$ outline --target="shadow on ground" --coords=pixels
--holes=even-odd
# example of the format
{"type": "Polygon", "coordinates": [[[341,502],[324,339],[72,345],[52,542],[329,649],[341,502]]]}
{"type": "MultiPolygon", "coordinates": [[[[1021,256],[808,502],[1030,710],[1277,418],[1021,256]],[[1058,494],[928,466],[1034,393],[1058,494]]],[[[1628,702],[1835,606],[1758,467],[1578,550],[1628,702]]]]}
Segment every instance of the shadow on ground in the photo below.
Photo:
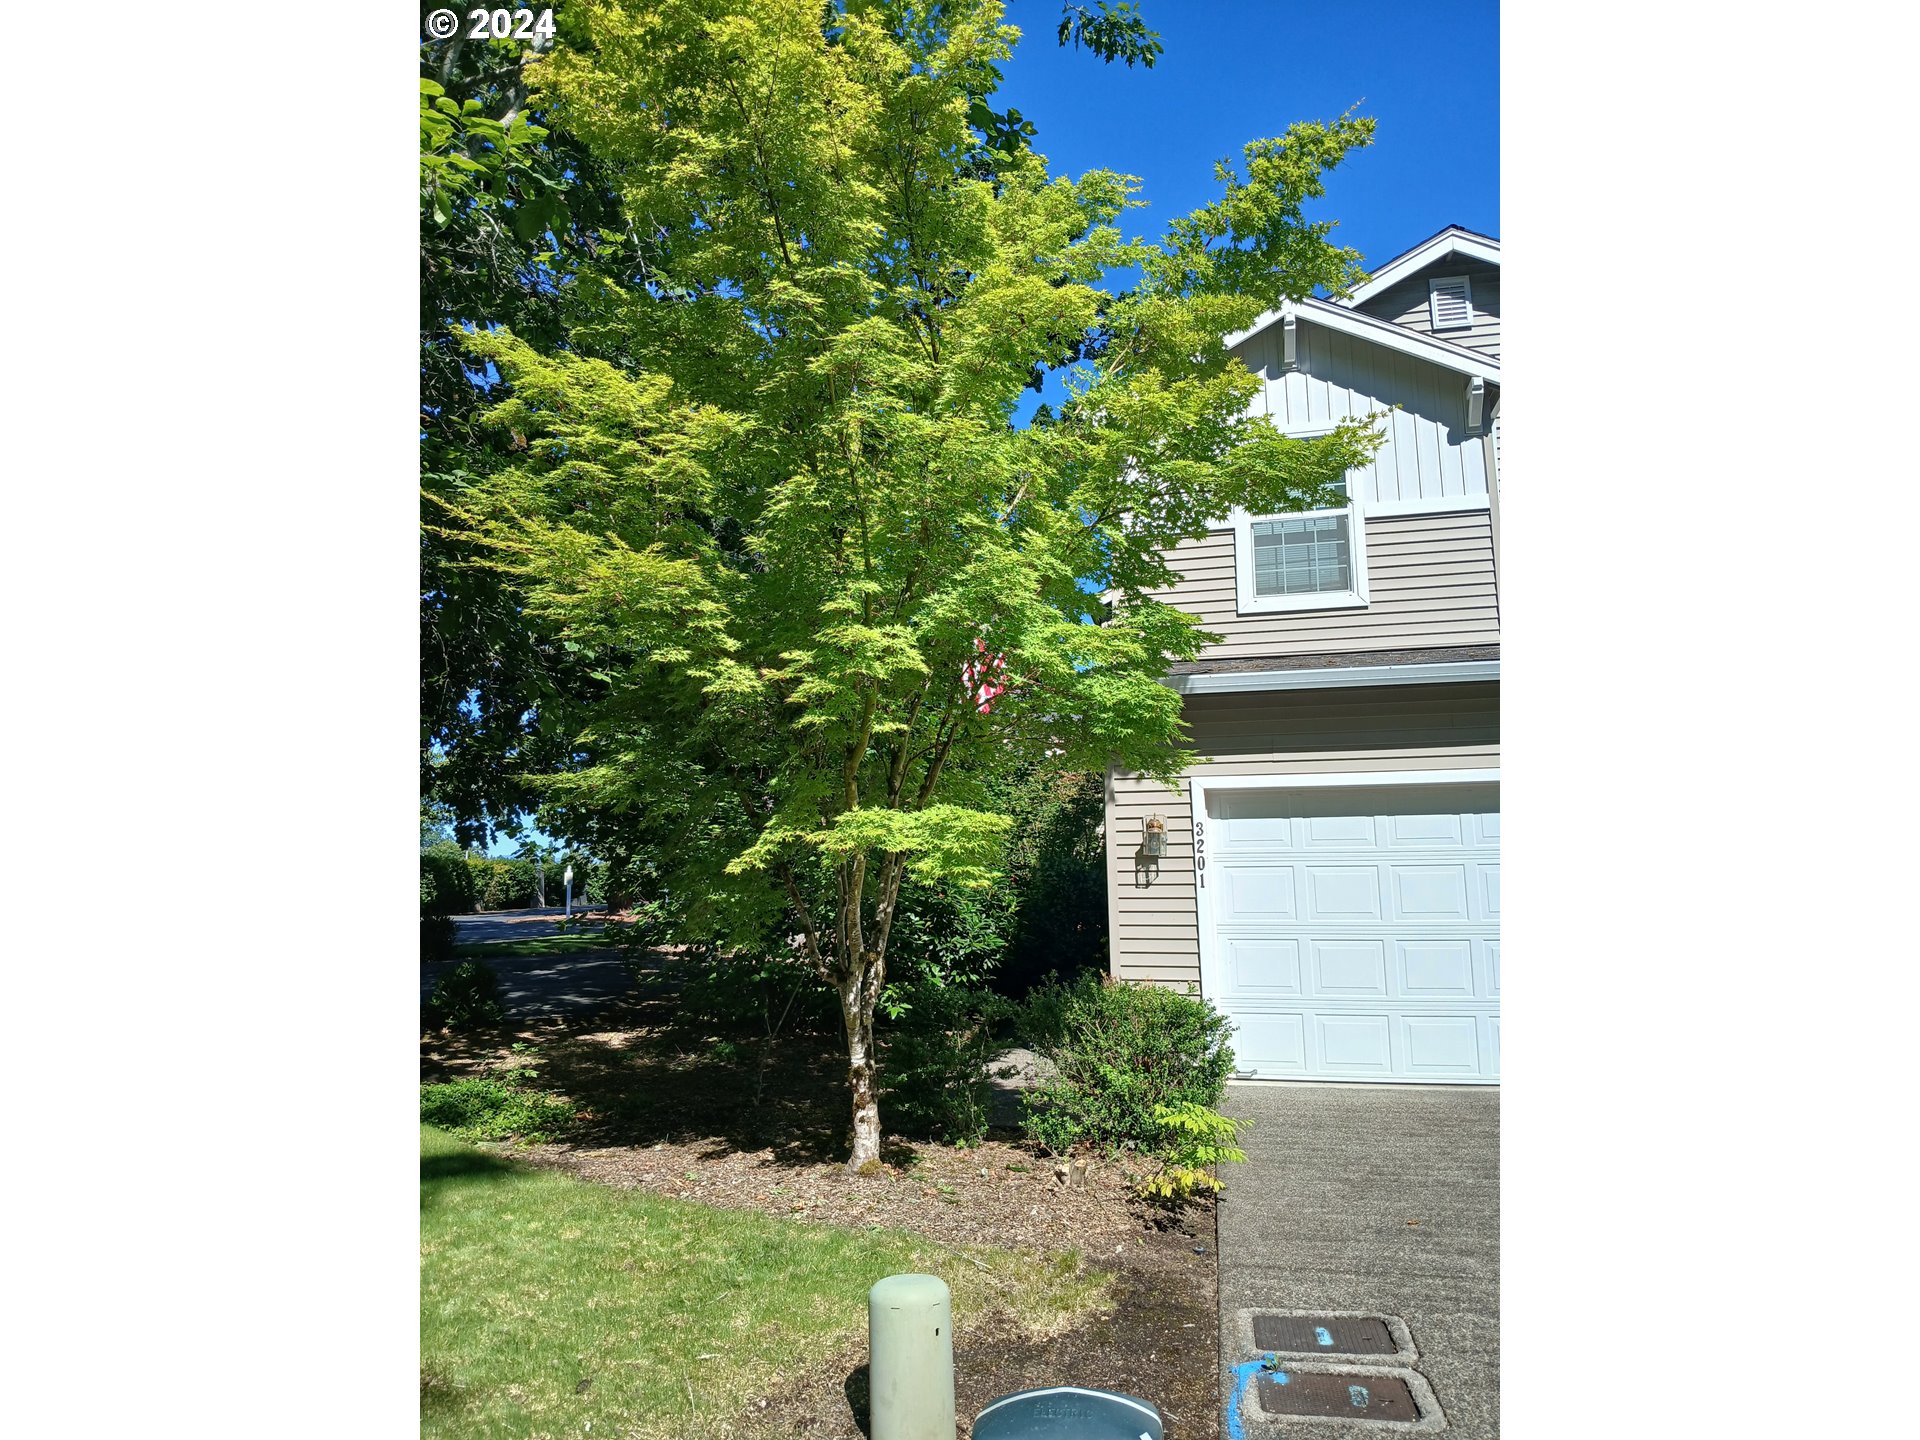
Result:
{"type": "Polygon", "coordinates": [[[516,1172],[514,1166],[489,1154],[475,1151],[448,1154],[422,1155],[420,1162],[420,1203],[423,1210],[438,1201],[446,1187],[454,1182],[478,1179],[502,1179],[516,1172]]]}
{"type": "Polygon", "coordinates": [[[870,1367],[863,1363],[853,1370],[847,1377],[842,1388],[854,1423],[862,1436],[870,1436],[870,1406],[871,1400],[870,1367]]]}
{"type": "MultiPolygon", "coordinates": [[[[566,1141],[583,1149],[702,1143],[699,1158],[715,1158],[734,1151],[763,1152],[776,1165],[800,1166],[844,1159],[850,1140],[845,1054],[838,1034],[788,1033],[775,1040],[705,1035],[682,1024],[675,998],[681,980],[673,955],[659,954],[637,964],[629,991],[586,1014],[535,1017],[484,1033],[427,1035],[423,1048],[422,1080],[435,1082],[473,1073],[516,1055],[538,1059],[540,1088],[564,1094],[580,1107],[581,1119],[566,1141]]],[[[890,1164],[908,1164],[917,1152],[911,1144],[889,1137],[881,1156],[890,1164]]]]}

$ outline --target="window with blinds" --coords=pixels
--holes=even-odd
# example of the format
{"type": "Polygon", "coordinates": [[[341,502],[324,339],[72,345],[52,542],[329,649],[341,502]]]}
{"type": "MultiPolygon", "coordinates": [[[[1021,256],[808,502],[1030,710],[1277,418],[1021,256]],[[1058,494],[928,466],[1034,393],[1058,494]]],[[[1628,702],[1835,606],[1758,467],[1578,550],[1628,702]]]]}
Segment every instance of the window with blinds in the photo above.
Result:
{"type": "Polygon", "coordinates": [[[1473,322],[1470,282],[1467,276],[1430,279],[1429,284],[1430,315],[1433,328],[1439,330],[1469,327],[1473,322]]]}
{"type": "Polygon", "coordinates": [[[1252,526],[1254,593],[1260,597],[1349,591],[1352,587],[1350,516],[1337,515],[1257,521],[1252,526]]]}
{"type": "Polygon", "coordinates": [[[1368,603],[1364,522],[1346,479],[1332,483],[1325,508],[1260,516],[1234,512],[1236,608],[1239,614],[1363,607],[1368,603]]]}

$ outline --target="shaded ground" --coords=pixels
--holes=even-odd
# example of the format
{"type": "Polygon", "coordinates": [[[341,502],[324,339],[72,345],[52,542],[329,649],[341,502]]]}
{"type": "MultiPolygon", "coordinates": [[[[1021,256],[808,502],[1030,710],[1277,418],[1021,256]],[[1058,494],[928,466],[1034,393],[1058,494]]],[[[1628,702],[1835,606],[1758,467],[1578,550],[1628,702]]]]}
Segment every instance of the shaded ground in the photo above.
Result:
{"type": "MultiPolygon", "coordinates": [[[[499,979],[509,1017],[524,1021],[589,1015],[633,993],[634,981],[617,956],[603,949],[583,947],[578,953],[523,957],[495,954],[483,955],[499,979]]],[[[467,946],[560,937],[561,910],[551,909],[455,916],[456,944],[467,946]]],[[[423,1000],[441,975],[458,961],[450,960],[421,966],[421,993],[423,1000]]],[[[576,934],[596,937],[601,922],[592,918],[576,934]]]]}
{"type": "MultiPolygon", "coordinates": [[[[1005,1128],[976,1148],[891,1140],[879,1175],[849,1176],[843,1168],[848,1132],[843,1060],[831,1035],[793,1036],[770,1048],[675,1028],[673,958],[660,955],[623,994],[602,997],[586,1011],[539,1013],[485,1037],[426,1036],[422,1078],[439,1079],[537,1059],[540,1088],[568,1095],[582,1110],[581,1129],[565,1144],[512,1148],[516,1157],[600,1183],[820,1224],[901,1229],[953,1246],[984,1243],[1044,1251],[1075,1251],[1115,1273],[1118,1302],[1110,1312],[1044,1341],[956,1317],[959,1402],[964,1421],[994,1396],[1033,1385],[1070,1382],[1124,1390],[1149,1398],[1179,1418],[1171,1434],[1216,1436],[1217,1286],[1213,1216],[1204,1208],[1171,1225],[1133,1199],[1126,1165],[1097,1161],[1071,1186],[1005,1128]]],[[[746,1417],[755,1435],[858,1436],[864,1419],[864,1345],[808,1372],[746,1417]]],[[[995,1107],[998,1121],[1009,1122],[1018,1111],[1010,1092],[995,1107]]]]}
{"type": "MultiPolygon", "coordinates": [[[[1219,1212],[1222,1375],[1257,1355],[1235,1348],[1236,1312],[1251,1307],[1364,1311],[1403,1318],[1418,1352],[1415,1368],[1429,1379],[1453,1440],[1495,1440],[1498,1434],[1499,1091],[1494,1087],[1233,1084],[1222,1106],[1223,1113],[1256,1121],[1240,1138],[1249,1162],[1235,1167],[1219,1212]]],[[[1259,1423],[1242,1407],[1246,1440],[1310,1440],[1354,1433],[1334,1422],[1259,1423]]]]}

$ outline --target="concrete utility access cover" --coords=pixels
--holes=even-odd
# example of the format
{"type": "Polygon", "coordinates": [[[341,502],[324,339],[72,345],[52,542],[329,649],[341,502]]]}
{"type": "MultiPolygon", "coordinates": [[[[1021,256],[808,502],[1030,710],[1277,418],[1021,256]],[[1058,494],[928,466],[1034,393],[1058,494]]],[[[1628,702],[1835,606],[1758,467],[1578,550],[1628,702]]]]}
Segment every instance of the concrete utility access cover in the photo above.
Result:
{"type": "Polygon", "coordinates": [[[1419,1419],[1419,1411],[1405,1381],[1392,1376],[1305,1372],[1284,1369],[1261,1373],[1258,1382],[1258,1403],[1270,1415],[1409,1422],[1419,1419]]]}

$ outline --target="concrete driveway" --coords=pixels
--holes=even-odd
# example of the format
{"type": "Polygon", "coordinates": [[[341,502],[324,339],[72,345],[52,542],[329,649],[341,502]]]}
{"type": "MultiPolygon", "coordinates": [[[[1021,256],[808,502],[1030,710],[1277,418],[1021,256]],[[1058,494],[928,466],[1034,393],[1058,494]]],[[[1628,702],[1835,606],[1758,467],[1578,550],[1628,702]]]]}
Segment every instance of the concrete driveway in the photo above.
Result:
{"type": "MultiPolygon", "coordinates": [[[[1221,1169],[1228,1186],[1218,1213],[1222,1368],[1229,1440],[1416,1434],[1438,1430],[1440,1421],[1425,1413],[1436,1401],[1448,1440],[1491,1440],[1498,1435],[1498,1087],[1407,1087],[1237,1083],[1230,1086],[1221,1111],[1255,1121],[1240,1141],[1250,1159],[1221,1169]],[[1287,1393],[1260,1383],[1262,1348],[1253,1342],[1251,1311],[1344,1312],[1386,1319],[1390,1335],[1377,1354],[1338,1355],[1314,1348],[1316,1319],[1298,1316],[1303,1353],[1272,1362],[1293,1384],[1287,1393]],[[1261,1394],[1303,1396],[1317,1383],[1339,1406],[1372,1404],[1372,1414],[1341,1408],[1345,1418],[1278,1418],[1259,1402],[1261,1394]],[[1389,1424],[1396,1380],[1404,1380],[1421,1418],[1389,1424]],[[1313,1382],[1312,1373],[1348,1370],[1339,1382],[1313,1382]],[[1348,1400],[1348,1382],[1363,1389],[1348,1400]]],[[[1329,1324],[1320,1333],[1346,1350],[1348,1332],[1329,1324]]]]}

